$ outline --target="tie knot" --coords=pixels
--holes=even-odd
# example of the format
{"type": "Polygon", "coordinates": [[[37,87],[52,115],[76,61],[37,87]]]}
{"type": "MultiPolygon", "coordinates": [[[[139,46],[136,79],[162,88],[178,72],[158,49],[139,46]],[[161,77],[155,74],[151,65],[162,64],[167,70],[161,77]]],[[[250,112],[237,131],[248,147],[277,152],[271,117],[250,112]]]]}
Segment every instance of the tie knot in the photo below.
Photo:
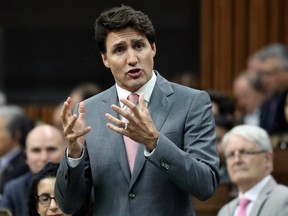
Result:
{"type": "Polygon", "coordinates": [[[241,198],[240,202],[240,206],[244,207],[245,209],[246,207],[249,203],[251,200],[248,199],[244,197],[242,198],[241,198]]]}
{"type": "Polygon", "coordinates": [[[139,95],[135,93],[131,93],[128,97],[128,100],[135,104],[137,104],[139,96],[139,95]]]}

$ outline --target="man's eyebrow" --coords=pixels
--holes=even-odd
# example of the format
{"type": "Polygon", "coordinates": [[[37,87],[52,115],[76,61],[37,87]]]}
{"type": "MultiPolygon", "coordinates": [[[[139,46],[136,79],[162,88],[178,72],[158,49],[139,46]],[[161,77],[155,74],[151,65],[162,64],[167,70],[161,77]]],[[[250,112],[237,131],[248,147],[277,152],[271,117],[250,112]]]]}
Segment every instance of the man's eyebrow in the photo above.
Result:
{"type": "Polygon", "coordinates": [[[112,46],[113,48],[125,45],[127,43],[123,41],[119,41],[121,42],[115,44],[112,46]]]}
{"type": "MultiPolygon", "coordinates": [[[[113,48],[116,47],[123,46],[127,44],[126,41],[120,41],[120,42],[115,44],[112,46],[113,48]]],[[[131,42],[133,43],[142,42],[146,39],[142,38],[138,38],[136,39],[132,39],[131,42]]]]}
{"type": "Polygon", "coordinates": [[[135,39],[132,39],[132,43],[143,42],[144,40],[144,38],[139,38],[135,39]]]}
{"type": "Polygon", "coordinates": [[[39,147],[34,147],[29,150],[34,151],[38,150],[38,151],[42,149],[39,147]]]}
{"type": "Polygon", "coordinates": [[[54,150],[58,148],[54,146],[50,146],[45,149],[50,150],[54,150]]]}

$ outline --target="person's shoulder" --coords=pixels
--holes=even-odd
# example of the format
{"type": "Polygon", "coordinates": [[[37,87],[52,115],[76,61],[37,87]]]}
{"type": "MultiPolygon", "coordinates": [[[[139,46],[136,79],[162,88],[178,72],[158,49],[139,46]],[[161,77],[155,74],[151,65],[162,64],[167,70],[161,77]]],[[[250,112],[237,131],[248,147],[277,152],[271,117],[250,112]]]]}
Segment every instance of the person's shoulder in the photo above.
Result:
{"type": "Polygon", "coordinates": [[[288,200],[288,187],[286,185],[278,184],[277,184],[273,191],[273,192],[279,194],[277,193],[281,194],[285,194],[285,197],[286,195],[288,200]]]}
{"type": "Polygon", "coordinates": [[[15,167],[16,169],[23,170],[23,171],[25,170],[23,169],[28,170],[28,167],[26,163],[25,164],[26,158],[24,153],[21,149],[11,160],[9,163],[9,165],[10,167],[13,166],[14,168],[10,168],[11,169],[9,170],[14,170],[15,167]]]}
{"type": "Polygon", "coordinates": [[[234,199],[230,201],[221,207],[217,214],[217,216],[230,216],[234,211],[233,206],[235,205],[236,207],[237,198],[234,198],[234,199]]]}
{"type": "Polygon", "coordinates": [[[181,85],[176,83],[170,82],[172,88],[176,94],[176,95],[187,96],[191,98],[209,98],[209,96],[207,92],[203,90],[194,88],[181,85]]]}
{"type": "Polygon", "coordinates": [[[17,190],[19,186],[26,185],[31,179],[32,181],[32,176],[31,172],[28,172],[18,177],[11,180],[5,185],[5,189],[3,190],[7,189],[5,190],[17,190]]]}

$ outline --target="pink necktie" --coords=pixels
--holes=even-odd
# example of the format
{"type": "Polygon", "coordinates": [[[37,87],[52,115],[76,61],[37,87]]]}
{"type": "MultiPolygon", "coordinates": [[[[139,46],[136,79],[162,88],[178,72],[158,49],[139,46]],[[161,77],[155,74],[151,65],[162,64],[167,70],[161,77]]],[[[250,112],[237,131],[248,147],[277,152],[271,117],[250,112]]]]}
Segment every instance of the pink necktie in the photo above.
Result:
{"type": "Polygon", "coordinates": [[[237,216],[246,216],[246,208],[250,201],[250,200],[244,197],[240,200],[240,202],[238,214],[237,216]]]}
{"type": "MultiPolygon", "coordinates": [[[[124,141],[126,149],[126,152],[128,160],[130,170],[131,174],[133,171],[136,154],[137,153],[138,143],[128,137],[124,136],[124,141]]],[[[134,93],[132,93],[128,96],[128,100],[135,104],[139,103],[138,102],[139,95],[134,93]]],[[[131,114],[131,110],[127,107],[127,112],[131,114]]]]}

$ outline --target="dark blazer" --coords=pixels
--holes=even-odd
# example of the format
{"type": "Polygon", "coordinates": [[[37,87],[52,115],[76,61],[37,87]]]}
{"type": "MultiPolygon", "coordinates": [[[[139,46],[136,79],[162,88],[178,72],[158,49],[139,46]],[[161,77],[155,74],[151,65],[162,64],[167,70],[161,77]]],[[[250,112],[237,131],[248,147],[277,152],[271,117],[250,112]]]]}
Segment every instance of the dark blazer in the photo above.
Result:
{"type": "Polygon", "coordinates": [[[5,184],[11,180],[15,178],[20,176],[29,171],[29,169],[26,163],[26,159],[24,154],[23,151],[22,151],[15,155],[15,156],[9,163],[7,167],[4,170],[1,177],[0,182],[0,195],[2,195],[4,187],[5,184]]]}
{"type": "Polygon", "coordinates": [[[212,196],[219,183],[218,169],[219,160],[216,148],[216,139],[214,119],[208,94],[205,92],[171,83],[157,73],[157,80],[148,107],[152,118],[156,127],[160,133],[156,149],[151,157],[145,159],[144,152],[144,145],[140,145],[136,158],[133,175],[130,175],[124,143],[123,136],[107,128],[105,114],[108,112],[119,118],[118,114],[111,109],[111,104],[119,104],[115,86],[85,101],[86,113],[86,125],[93,128],[86,136],[86,145],[84,156],[79,165],[74,168],[68,166],[66,157],[62,160],[57,176],[55,193],[62,211],[71,214],[85,204],[87,198],[90,194],[91,186],[94,185],[94,194],[95,198],[94,209],[94,215],[105,216],[123,215],[128,216],[174,216],[195,215],[191,196],[204,200],[212,196]]]}
{"type": "Polygon", "coordinates": [[[287,92],[283,92],[285,93],[275,95],[268,100],[261,106],[260,113],[260,127],[264,128],[270,135],[288,131],[288,124],[285,118],[284,110],[286,99],[287,92]]]}
{"type": "Polygon", "coordinates": [[[27,173],[19,177],[12,180],[5,185],[2,199],[0,202],[0,208],[7,208],[12,212],[13,216],[28,216],[28,210],[27,206],[29,191],[30,186],[33,178],[33,174],[31,172],[27,172],[27,173]]]}
{"type": "MultiPolygon", "coordinates": [[[[277,184],[274,178],[272,178],[265,186],[260,193],[258,198],[257,199],[257,200],[252,208],[250,215],[253,216],[287,216],[288,214],[288,187],[287,187],[283,185],[277,184]]],[[[237,207],[239,202],[239,198],[237,197],[222,207],[218,213],[218,216],[232,216],[237,207]]]]}

